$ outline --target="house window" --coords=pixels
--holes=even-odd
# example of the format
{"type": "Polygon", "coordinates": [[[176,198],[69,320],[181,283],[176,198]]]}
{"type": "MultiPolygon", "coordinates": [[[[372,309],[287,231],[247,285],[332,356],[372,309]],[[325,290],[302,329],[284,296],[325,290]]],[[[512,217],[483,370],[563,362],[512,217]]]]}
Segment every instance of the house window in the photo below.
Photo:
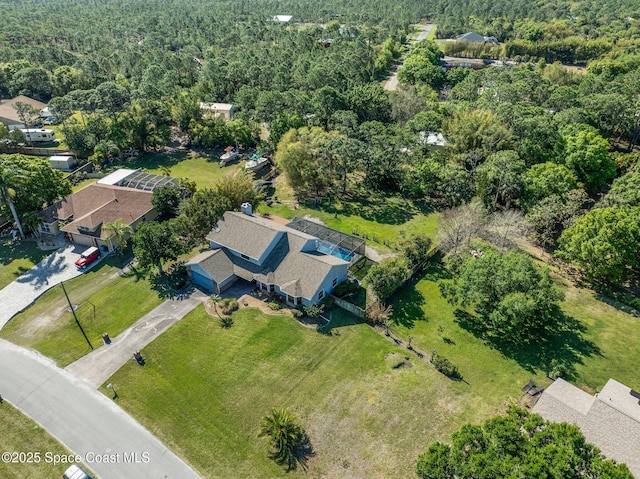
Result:
{"type": "Polygon", "coordinates": [[[324,290],[321,290],[318,295],[318,299],[321,300],[324,296],[324,290]]]}
{"type": "Polygon", "coordinates": [[[47,223],[42,223],[41,226],[41,230],[44,232],[50,232],[50,225],[47,223]]]}
{"type": "Polygon", "coordinates": [[[270,284],[269,287],[269,292],[275,292],[275,286],[274,284],[270,284]]]}
{"type": "Polygon", "coordinates": [[[295,297],[294,300],[294,305],[296,305],[296,306],[301,304],[301,298],[299,297],[295,297]]]}
{"type": "Polygon", "coordinates": [[[250,260],[250,257],[244,254],[239,255],[244,259],[246,260],[250,260]]]}
{"type": "Polygon", "coordinates": [[[334,278],[332,284],[333,287],[337,286],[338,283],[338,279],[336,278],[334,278]]]}

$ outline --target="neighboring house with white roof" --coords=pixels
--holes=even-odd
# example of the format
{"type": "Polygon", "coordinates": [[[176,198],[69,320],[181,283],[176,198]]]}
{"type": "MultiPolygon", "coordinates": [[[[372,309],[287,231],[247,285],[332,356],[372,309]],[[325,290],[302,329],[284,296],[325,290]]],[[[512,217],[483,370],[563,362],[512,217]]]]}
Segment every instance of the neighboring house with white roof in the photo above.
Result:
{"type": "Polygon", "coordinates": [[[492,36],[485,36],[478,34],[474,32],[468,32],[455,38],[459,41],[463,41],[471,43],[490,43],[497,44],[498,42],[496,38],[492,36]]]}
{"type": "Polygon", "coordinates": [[[611,378],[599,393],[593,396],[561,379],[557,379],[543,393],[531,411],[552,422],[567,422],[579,426],[587,441],[597,446],[606,457],[627,465],[634,476],[640,478],[640,394],[611,378]]]}
{"type": "Polygon", "coordinates": [[[232,104],[224,103],[209,103],[201,102],[200,107],[204,114],[224,119],[226,121],[232,120],[235,113],[236,109],[232,104]]]}
{"type": "Polygon", "coordinates": [[[284,25],[289,25],[294,17],[291,15],[275,15],[272,19],[273,22],[277,22],[284,25]]]}
{"type": "Polygon", "coordinates": [[[287,303],[294,305],[307,305],[319,302],[340,283],[347,279],[348,262],[335,256],[318,251],[319,242],[318,238],[267,219],[254,216],[242,206],[246,213],[226,212],[206,238],[210,243],[212,249],[199,254],[186,263],[187,271],[195,284],[210,292],[220,293],[239,278],[255,283],[260,290],[282,295],[287,303]]]}

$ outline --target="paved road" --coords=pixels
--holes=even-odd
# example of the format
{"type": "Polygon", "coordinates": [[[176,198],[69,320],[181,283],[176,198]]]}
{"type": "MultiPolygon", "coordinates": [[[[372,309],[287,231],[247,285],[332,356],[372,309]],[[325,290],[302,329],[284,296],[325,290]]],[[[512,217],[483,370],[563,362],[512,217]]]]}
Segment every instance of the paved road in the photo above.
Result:
{"type": "MultiPolygon", "coordinates": [[[[0,291],[0,329],[14,316],[34,302],[37,298],[49,289],[63,281],[79,276],[83,273],[76,268],[74,263],[87,247],[79,245],[71,245],[50,255],[0,291]]],[[[98,262],[93,262],[92,267],[98,262]]]]}
{"type": "MultiPolygon", "coordinates": [[[[403,65],[399,65],[393,72],[389,78],[384,85],[384,89],[388,91],[394,91],[398,89],[397,70],[403,65]]],[[[430,32],[434,28],[435,24],[426,24],[421,31],[414,39],[410,40],[412,45],[427,38],[430,32]]]]}
{"type": "Polygon", "coordinates": [[[144,316],[133,325],[112,340],[110,344],[104,344],[98,348],[68,366],[66,370],[83,380],[92,387],[97,388],[129,360],[133,360],[133,352],[141,349],[152,341],[204,301],[208,297],[196,290],[188,299],[181,300],[168,300],[144,316]]]}
{"type": "Polygon", "coordinates": [[[191,468],[167,448],[156,438],[126,413],[113,401],[70,373],[57,367],[52,361],[26,349],[17,346],[4,340],[0,340],[0,392],[4,398],[40,424],[72,451],[81,456],[83,461],[101,478],[189,479],[199,477],[191,468]],[[111,455],[116,462],[97,462],[94,455],[111,455]],[[139,462],[134,462],[135,452],[139,462]]]}

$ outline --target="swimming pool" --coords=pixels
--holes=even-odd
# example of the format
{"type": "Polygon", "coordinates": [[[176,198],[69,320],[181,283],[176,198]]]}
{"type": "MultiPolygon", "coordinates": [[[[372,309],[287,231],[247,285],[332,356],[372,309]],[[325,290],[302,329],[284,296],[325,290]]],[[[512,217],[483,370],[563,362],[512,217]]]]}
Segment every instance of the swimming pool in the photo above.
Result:
{"type": "Polygon", "coordinates": [[[317,249],[320,252],[334,256],[344,260],[345,261],[350,262],[356,254],[340,247],[339,246],[324,242],[319,242],[317,249]]]}

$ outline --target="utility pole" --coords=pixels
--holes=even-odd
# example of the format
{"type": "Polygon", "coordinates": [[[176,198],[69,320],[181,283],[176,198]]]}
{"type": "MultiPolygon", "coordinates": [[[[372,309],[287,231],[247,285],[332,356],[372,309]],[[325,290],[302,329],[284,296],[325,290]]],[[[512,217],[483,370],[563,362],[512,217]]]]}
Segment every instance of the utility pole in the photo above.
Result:
{"type": "Polygon", "coordinates": [[[64,286],[64,282],[60,282],[61,285],[71,311],[74,317],[75,321],[87,342],[92,351],[94,349],[90,341],[80,323],[76,315],[75,310],[71,302],[64,286]]]}

